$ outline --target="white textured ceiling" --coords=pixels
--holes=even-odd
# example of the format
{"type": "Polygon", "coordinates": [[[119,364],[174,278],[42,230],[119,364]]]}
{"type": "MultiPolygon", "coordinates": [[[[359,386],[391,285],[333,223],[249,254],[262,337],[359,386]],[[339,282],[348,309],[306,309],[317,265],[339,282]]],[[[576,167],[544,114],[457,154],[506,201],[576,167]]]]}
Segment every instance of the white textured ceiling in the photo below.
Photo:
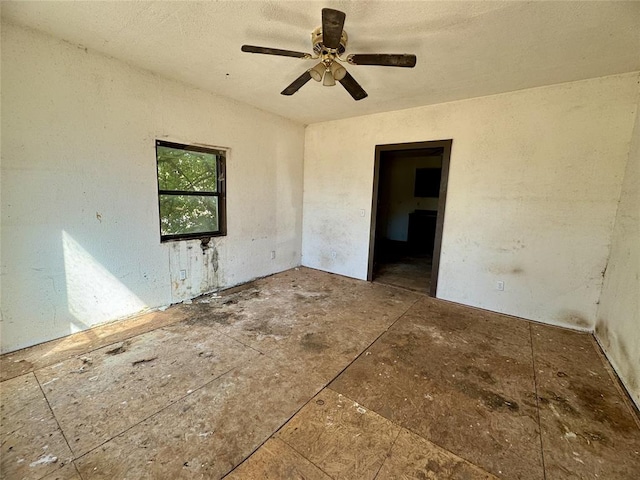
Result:
{"type": "Polygon", "coordinates": [[[2,17],[9,22],[24,25],[106,54],[151,71],[261,108],[305,124],[462,99],[581,79],[640,70],[640,2],[436,2],[360,1],[292,2],[288,1],[142,2],[95,1],[73,2],[2,2],[2,17]],[[418,60],[414,69],[348,65],[348,69],[370,96],[356,103],[341,86],[327,87],[312,81],[291,97],[279,95],[283,88],[316,62],[310,60],[241,53],[242,43],[308,52],[311,48],[310,32],[319,25],[323,6],[346,11],[345,29],[350,37],[346,53],[415,53],[418,60]]]}

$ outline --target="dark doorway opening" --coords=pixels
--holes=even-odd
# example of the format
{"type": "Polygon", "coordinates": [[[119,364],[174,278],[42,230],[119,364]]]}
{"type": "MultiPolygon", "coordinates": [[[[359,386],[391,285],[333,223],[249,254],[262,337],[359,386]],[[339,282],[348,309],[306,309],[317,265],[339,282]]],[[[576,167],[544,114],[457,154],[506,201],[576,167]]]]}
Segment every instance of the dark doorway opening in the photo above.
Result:
{"type": "Polygon", "coordinates": [[[371,232],[368,273],[368,280],[397,286],[436,296],[442,232],[452,140],[443,140],[400,144],[376,145],[375,156],[371,232]]]}

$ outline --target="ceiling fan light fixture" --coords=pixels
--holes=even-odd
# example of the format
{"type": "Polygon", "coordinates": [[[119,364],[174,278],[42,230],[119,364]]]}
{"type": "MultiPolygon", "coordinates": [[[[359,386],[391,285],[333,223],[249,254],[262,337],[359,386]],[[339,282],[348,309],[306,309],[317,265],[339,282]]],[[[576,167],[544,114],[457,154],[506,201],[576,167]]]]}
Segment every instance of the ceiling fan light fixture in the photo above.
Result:
{"type": "Polygon", "coordinates": [[[334,61],[331,65],[330,69],[334,79],[338,81],[342,80],[345,76],[347,72],[345,68],[340,64],[338,62],[334,61]]]}
{"type": "Polygon", "coordinates": [[[249,45],[244,45],[240,48],[243,52],[299,58],[304,60],[319,59],[320,63],[307,70],[282,91],[282,95],[290,96],[294,94],[311,79],[321,83],[325,86],[335,86],[336,82],[340,83],[354,100],[358,101],[367,97],[367,93],[340,62],[347,63],[351,65],[365,65],[412,68],[416,66],[416,56],[412,54],[349,54],[344,58],[340,56],[345,53],[348,39],[344,27],[346,16],[344,12],[329,8],[322,8],[322,25],[313,30],[311,37],[313,54],[295,51],[249,45]]]}
{"type": "Polygon", "coordinates": [[[333,73],[332,72],[330,68],[327,68],[325,72],[325,73],[323,81],[323,86],[335,86],[336,84],[333,73]]]}
{"type": "Polygon", "coordinates": [[[315,66],[311,69],[310,68],[309,72],[314,81],[320,82],[323,78],[326,68],[324,64],[325,63],[320,62],[315,66]]]}

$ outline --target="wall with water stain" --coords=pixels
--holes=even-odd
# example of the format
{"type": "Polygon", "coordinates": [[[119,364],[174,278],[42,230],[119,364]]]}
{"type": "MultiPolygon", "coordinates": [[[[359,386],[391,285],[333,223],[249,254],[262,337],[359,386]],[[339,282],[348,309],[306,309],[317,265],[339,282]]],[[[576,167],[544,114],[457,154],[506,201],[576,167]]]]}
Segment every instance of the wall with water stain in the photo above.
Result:
{"type": "MultiPolygon", "coordinates": [[[[615,222],[609,260],[604,277],[604,283],[597,316],[596,335],[605,352],[636,403],[640,408],[640,107],[635,122],[635,127],[615,222]]],[[[640,87],[637,95],[640,102],[640,87]]]]}
{"type": "Polygon", "coordinates": [[[366,278],[369,247],[375,145],[453,139],[437,296],[441,298],[543,322],[589,330],[595,327],[596,312],[630,143],[636,109],[638,72],[393,112],[310,125],[306,130],[304,188],[303,265],[362,279],[366,278]],[[504,291],[496,290],[496,281],[504,281],[504,291]],[[361,218],[360,209],[366,209],[367,215],[361,218]]]}
{"type": "Polygon", "coordinates": [[[304,126],[254,108],[152,74],[80,47],[19,27],[2,24],[2,183],[1,320],[2,352],[49,340],[105,322],[297,266],[300,262],[304,126]],[[155,139],[204,144],[227,149],[227,236],[214,238],[204,251],[199,241],[160,243],[155,152],[155,139]]]}

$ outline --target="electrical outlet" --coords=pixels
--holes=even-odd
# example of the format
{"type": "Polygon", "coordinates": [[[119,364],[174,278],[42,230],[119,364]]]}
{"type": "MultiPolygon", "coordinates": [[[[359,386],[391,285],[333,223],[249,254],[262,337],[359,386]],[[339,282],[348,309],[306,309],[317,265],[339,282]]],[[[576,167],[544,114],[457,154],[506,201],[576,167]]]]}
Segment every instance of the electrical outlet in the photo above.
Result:
{"type": "Polygon", "coordinates": [[[500,291],[504,291],[504,281],[497,281],[496,286],[496,290],[500,291]]]}
{"type": "Polygon", "coordinates": [[[270,257],[272,260],[276,258],[276,253],[275,251],[271,251],[270,256],[270,257]]]}
{"type": "Polygon", "coordinates": [[[180,270],[180,280],[185,280],[187,277],[187,271],[185,270],[180,270]]]}
{"type": "Polygon", "coordinates": [[[332,251],[331,254],[331,258],[335,260],[337,257],[337,253],[336,251],[332,251]]]}
{"type": "Polygon", "coordinates": [[[360,209],[360,217],[365,217],[365,209],[360,209]]]}

